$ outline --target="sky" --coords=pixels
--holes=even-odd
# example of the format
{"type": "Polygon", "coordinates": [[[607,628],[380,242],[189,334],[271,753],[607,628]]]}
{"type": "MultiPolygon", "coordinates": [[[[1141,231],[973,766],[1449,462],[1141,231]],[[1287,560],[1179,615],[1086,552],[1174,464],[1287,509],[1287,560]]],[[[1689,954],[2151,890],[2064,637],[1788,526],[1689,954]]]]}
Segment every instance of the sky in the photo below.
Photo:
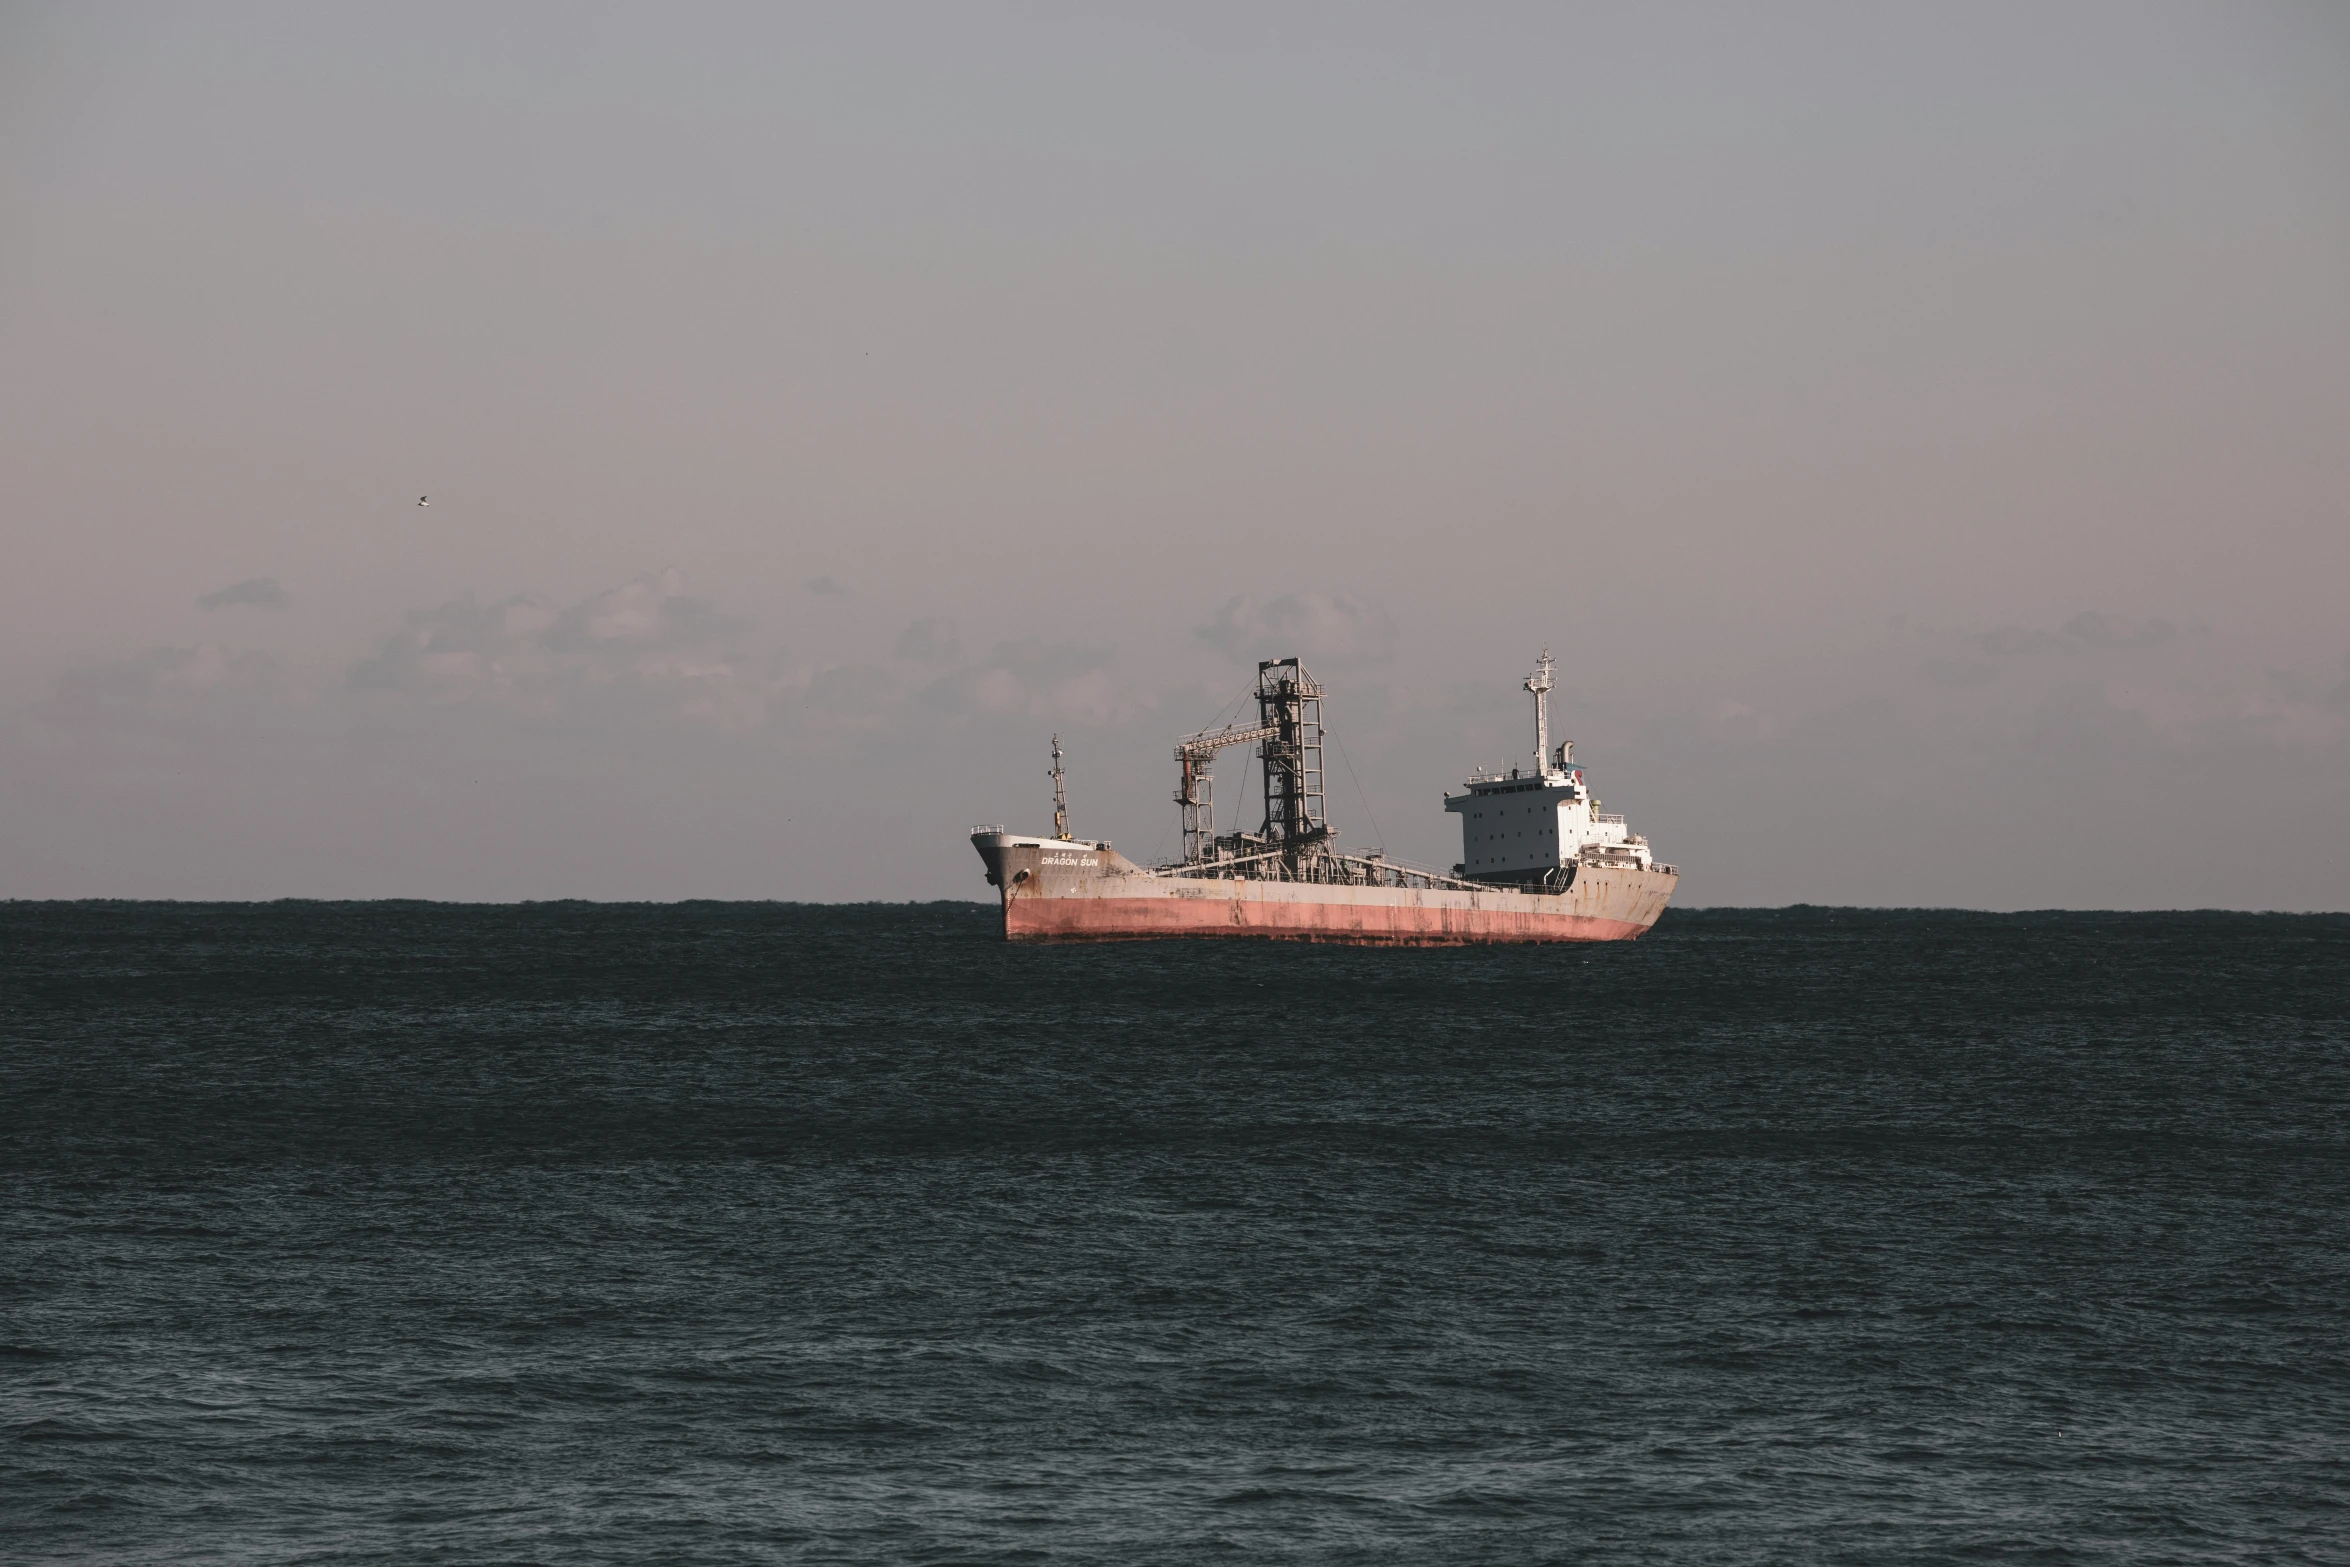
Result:
{"type": "Polygon", "coordinates": [[[1546,645],[1561,665],[1553,724],[1698,905],[2350,909],[2350,10],[2314,5],[807,7],[410,4],[0,7],[0,897],[986,898],[970,826],[1049,830],[1051,736],[1067,751],[1074,828],[1148,862],[1178,850],[1172,743],[1230,711],[1262,658],[1299,655],[1331,692],[1331,811],[1347,843],[1442,868],[1460,855],[1442,800],[1475,767],[1531,761],[1526,671],[1546,645]]]}

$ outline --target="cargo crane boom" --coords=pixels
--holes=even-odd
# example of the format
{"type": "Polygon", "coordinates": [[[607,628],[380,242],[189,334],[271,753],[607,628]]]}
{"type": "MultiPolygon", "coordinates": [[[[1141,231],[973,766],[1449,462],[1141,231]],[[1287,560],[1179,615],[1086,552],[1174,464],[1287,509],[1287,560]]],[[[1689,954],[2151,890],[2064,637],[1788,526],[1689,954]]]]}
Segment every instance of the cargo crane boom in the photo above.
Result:
{"type": "Polygon", "coordinates": [[[1188,736],[1174,748],[1182,782],[1174,798],[1183,807],[1184,862],[1198,863],[1212,857],[1215,847],[1212,806],[1212,764],[1215,753],[1221,749],[1264,741],[1278,736],[1277,725],[1262,723],[1250,725],[1237,724],[1188,736]]]}
{"type": "Polygon", "coordinates": [[[1204,761],[1217,751],[1231,746],[1256,742],[1277,735],[1277,726],[1258,724],[1246,726],[1234,725],[1221,730],[1204,732],[1188,737],[1176,748],[1177,759],[1188,757],[1204,761]]]}

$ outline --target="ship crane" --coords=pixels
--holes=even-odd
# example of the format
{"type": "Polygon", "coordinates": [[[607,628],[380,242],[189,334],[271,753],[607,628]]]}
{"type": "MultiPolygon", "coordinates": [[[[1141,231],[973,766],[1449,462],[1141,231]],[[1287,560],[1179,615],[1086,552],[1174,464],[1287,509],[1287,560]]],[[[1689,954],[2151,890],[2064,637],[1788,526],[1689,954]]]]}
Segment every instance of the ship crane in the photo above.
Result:
{"type": "Polygon", "coordinates": [[[1195,864],[1212,857],[1214,846],[1211,769],[1215,753],[1229,747],[1256,743],[1277,738],[1280,729],[1274,723],[1236,724],[1186,737],[1174,750],[1182,781],[1174,798],[1183,808],[1184,860],[1195,864]]]}
{"type": "Polygon", "coordinates": [[[1211,764],[1217,750],[1255,742],[1262,771],[1266,812],[1261,837],[1236,834],[1229,846],[1235,852],[1258,847],[1278,854],[1285,875],[1305,874],[1309,860],[1326,854],[1337,833],[1327,819],[1323,783],[1322,689],[1295,657],[1260,661],[1254,697],[1260,710],[1256,724],[1239,723],[1189,736],[1175,748],[1182,778],[1175,799],[1183,806],[1184,860],[1188,865],[1220,860],[1226,845],[1218,842],[1213,828],[1211,764]]]}

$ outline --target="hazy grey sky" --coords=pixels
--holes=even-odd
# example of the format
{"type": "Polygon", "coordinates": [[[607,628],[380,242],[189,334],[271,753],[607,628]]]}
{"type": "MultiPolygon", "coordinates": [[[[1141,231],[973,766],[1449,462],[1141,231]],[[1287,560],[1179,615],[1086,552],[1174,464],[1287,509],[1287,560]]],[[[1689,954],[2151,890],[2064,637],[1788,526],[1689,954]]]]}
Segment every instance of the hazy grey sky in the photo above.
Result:
{"type": "Polygon", "coordinates": [[[1334,810],[1349,840],[1441,866],[1458,854],[1440,793],[1527,746],[1520,676],[1545,642],[1564,663],[1558,710],[1602,794],[1685,870],[1684,902],[2350,908],[2350,12],[2336,5],[1813,7],[596,7],[10,6],[0,24],[0,896],[983,896],[970,822],[1046,823],[1045,744],[1062,733],[1078,827],[1145,857],[1174,848],[1169,746],[1236,696],[1258,657],[1301,651],[1335,692],[1334,810]]]}

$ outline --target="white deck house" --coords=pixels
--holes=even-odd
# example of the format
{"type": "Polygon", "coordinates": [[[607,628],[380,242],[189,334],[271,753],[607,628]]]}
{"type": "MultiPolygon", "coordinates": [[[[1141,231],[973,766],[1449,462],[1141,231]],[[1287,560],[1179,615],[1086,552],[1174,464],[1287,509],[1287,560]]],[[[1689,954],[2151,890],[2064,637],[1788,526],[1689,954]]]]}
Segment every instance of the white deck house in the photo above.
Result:
{"type": "Polygon", "coordinates": [[[1630,832],[1621,814],[1603,813],[1574,762],[1572,742],[1550,745],[1546,698],[1553,685],[1553,662],[1546,648],[1524,687],[1535,696],[1536,769],[1477,775],[1466,780],[1466,795],[1445,797],[1445,809],[1462,815],[1463,853],[1454,873],[1466,879],[1529,882],[1559,877],[1577,864],[1648,868],[1653,861],[1646,840],[1630,832]]]}

